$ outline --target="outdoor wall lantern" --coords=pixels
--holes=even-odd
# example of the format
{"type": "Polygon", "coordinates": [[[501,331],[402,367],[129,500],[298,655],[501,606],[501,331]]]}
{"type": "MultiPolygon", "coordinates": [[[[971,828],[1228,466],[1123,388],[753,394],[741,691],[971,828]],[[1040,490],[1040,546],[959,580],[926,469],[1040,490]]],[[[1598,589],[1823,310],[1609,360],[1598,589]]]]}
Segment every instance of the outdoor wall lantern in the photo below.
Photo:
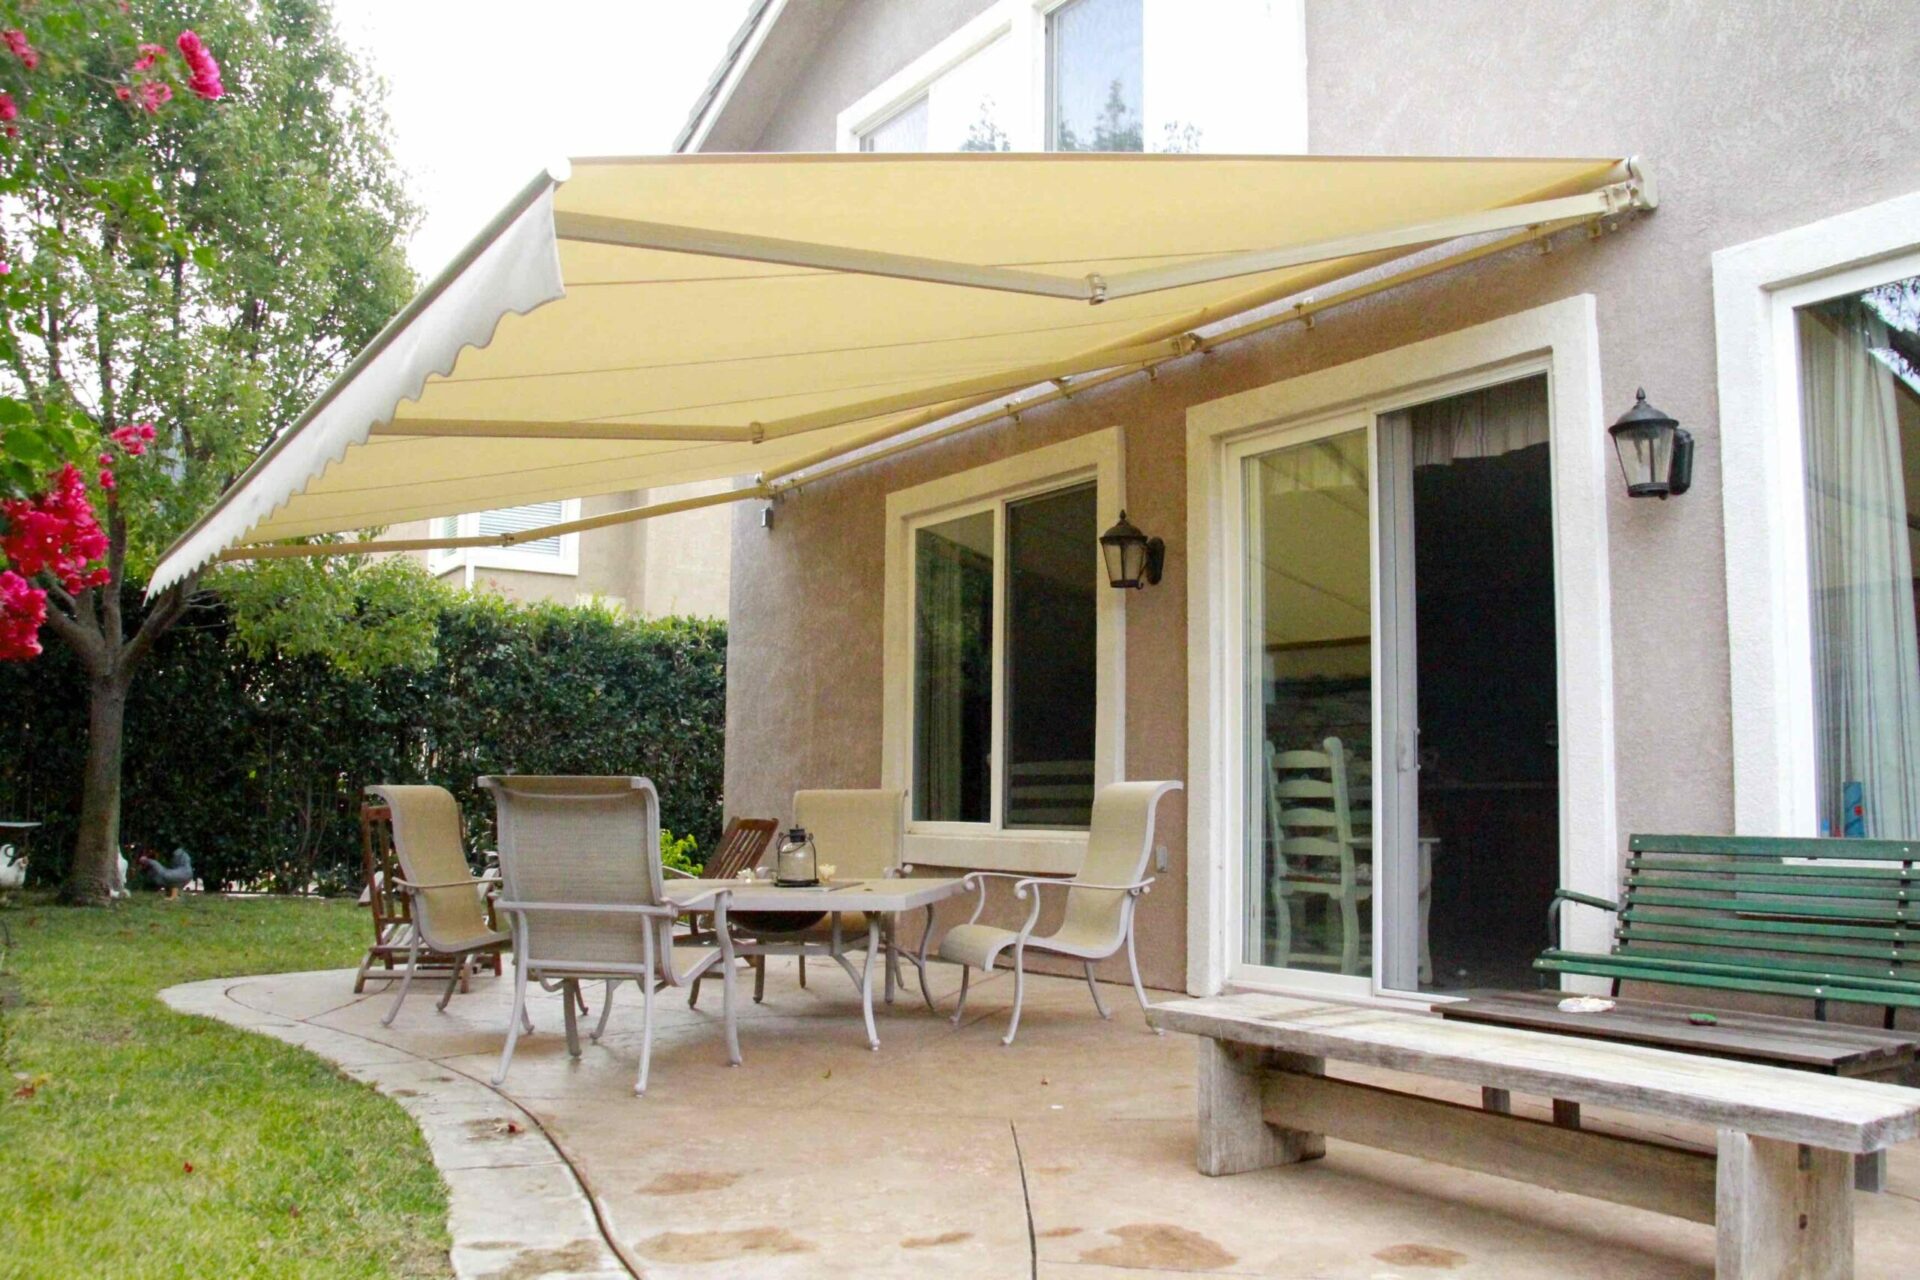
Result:
{"type": "Polygon", "coordinates": [[[1653,496],[1663,499],[1685,493],[1690,486],[1694,447],[1692,436],[1673,419],[1648,403],[1643,388],[1637,392],[1636,403],[1609,428],[1631,497],[1653,496]]]}
{"type": "Polygon", "coordinates": [[[1138,589],[1161,581],[1166,546],[1161,538],[1148,536],[1129,521],[1122,509],[1117,523],[1098,538],[1111,587],[1122,589],[1138,589]]]}

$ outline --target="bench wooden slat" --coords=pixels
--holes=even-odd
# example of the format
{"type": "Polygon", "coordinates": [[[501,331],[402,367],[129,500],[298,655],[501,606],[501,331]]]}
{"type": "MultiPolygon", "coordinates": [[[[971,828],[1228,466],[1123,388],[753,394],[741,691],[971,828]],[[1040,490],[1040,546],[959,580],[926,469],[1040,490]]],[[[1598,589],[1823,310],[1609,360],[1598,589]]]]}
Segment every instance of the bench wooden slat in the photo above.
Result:
{"type": "MultiPolygon", "coordinates": [[[[1753,974],[1814,987],[1837,986],[1864,992],[1879,992],[1909,1000],[1920,1007],[1920,991],[1914,991],[1915,980],[1885,973],[1829,968],[1797,967],[1758,958],[1743,960],[1698,960],[1686,954],[1639,951],[1632,953],[1618,953],[1607,959],[1616,965],[1642,969],[1708,974],[1731,977],[1753,974]]],[[[1579,954],[1548,951],[1546,957],[1579,954]]]]}
{"type": "Polygon", "coordinates": [[[1813,862],[1780,862],[1748,858],[1731,861],[1703,861],[1698,858],[1669,857],[1651,855],[1630,857],[1627,863],[1628,871],[1651,870],[1817,879],[1838,878],[1871,881],[1889,880],[1920,885],[1920,868],[1888,866],[1852,866],[1813,862]]]}
{"type": "Polygon", "coordinates": [[[1673,891],[1641,889],[1632,895],[1634,902],[1657,905],[1703,907],[1754,915],[1792,918],[1801,916],[1905,922],[1920,919],[1920,915],[1905,907],[1867,903],[1836,903],[1755,895],[1723,898],[1695,897],[1673,891]]]}
{"type": "Polygon", "coordinates": [[[1708,856],[1818,859],[1822,858],[1867,861],[1920,862],[1920,844],[1912,841],[1794,837],[1636,834],[1630,837],[1629,848],[1632,853],[1676,853],[1708,856]]]}
{"type": "Polygon", "coordinates": [[[1920,997],[1900,995],[1834,986],[1816,990],[1813,984],[1753,977],[1736,977],[1669,969],[1663,970],[1614,962],[1612,958],[1603,956],[1568,955],[1557,958],[1543,957],[1535,961],[1535,968],[1545,971],[1655,983],[1671,983],[1755,994],[1766,994],[1881,1006],[1920,1007],[1920,997]]]}
{"type": "Polygon", "coordinates": [[[1625,1045],[1259,993],[1240,993],[1224,996],[1181,999],[1152,1005],[1147,1018],[1156,1027],[1287,1053],[1376,1066],[1491,1087],[1677,1119],[1853,1153],[1871,1152],[1920,1135],[1920,1091],[1853,1079],[1817,1077],[1785,1069],[1625,1045]]]}
{"type": "Polygon", "coordinates": [[[1683,943],[1698,947],[1778,951],[1800,954],[1858,957],[1900,964],[1920,961],[1920,950],[1909,950],[1898,947],[1825,940],[1804,941],[1774,936],[1759,940],[1729,931],[1630,922],[1619,929],[1618,936],[1624,941],[1683,943]]]}
{"type": "Polygon", "coordinates": [[[1675,873],[1660,872],[1631,874],[1627,881],[1628,887],[1706,893],[1751,893],[1767,895],[1771,899],[1786,897],[1811,900],[1835,898],[1911,903],[1920,895],[1902,885],[1845,884],[1828,881],[1813,881],[1800,884],[1784,884],[1761,877],[1722,873],[1685,876],[1675,873]]]}
{"type": "MultiPolygon", "coordinates": [[[[1714,912],[1632,906],[1623,907],[1621,914],[1622,921],[1671,924],[1686,924],[1730,931],[1778,935],[1788,934],[1824,937],[1886,940],[1889,944],[1904,943],[1920,944],[1920,929],[1898,924],[1849,925],[1820,921],[1795,921],[1758,918],[1737,918],[1714,912]]],[[[1754,944],[1765,947],[1764,941],[1754,944]]]]}

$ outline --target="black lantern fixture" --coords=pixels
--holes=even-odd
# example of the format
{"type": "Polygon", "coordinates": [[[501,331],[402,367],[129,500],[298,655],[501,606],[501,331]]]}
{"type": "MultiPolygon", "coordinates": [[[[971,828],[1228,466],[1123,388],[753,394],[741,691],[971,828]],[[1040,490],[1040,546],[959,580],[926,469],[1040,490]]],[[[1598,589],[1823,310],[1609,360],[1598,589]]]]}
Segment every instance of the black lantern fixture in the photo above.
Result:
{"type": "Polygon", "coordinates": [[[1690,486],[1694,447],[1692,436],[1673,419],[1648,403],[1643,388],[1637,392],[1636,403],[1609,428],[1631,497],[1667,497],[1685,493],[1690,486]]]}
{"type": "Polygon", "coordinates": [[[1117,523],[1098,538],[1111,587],[1123,589],[1138,589],[1160,582],[1164,563],[1165,545],[1161,538],[1148,536],[1127,519],[1126,513],[1122,509],[1117,523]]]}

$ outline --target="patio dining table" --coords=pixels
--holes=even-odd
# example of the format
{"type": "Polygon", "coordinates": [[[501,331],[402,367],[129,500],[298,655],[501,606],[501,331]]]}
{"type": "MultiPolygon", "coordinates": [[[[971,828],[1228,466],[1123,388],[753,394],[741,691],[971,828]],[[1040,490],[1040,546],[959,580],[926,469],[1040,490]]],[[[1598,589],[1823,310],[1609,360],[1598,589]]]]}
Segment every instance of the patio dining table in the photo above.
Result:
{"type": "MultiPolygon", "coordinates": [[[[830,882],[817,887],[787,887],[764,880],[729,881],[728,913],[864,913],[867,920],[866,955],[862,968],[856,973],[837,944],[824,952],[846,971],[861,993],[863,1019],[871,1050],[880,1048],[874,1014],[874,959],[884,937],[894,933],[894,925],[883,926],[883,922],[915,910],[925,910],[926,924],[917,953],[923,984],[935,904],[968,890],[964,877],[901,877],[830,882]]],[[[818,942],[763,940],[735,944],[736,955],[821,954],[818,942]]],[[[676,905],[713,890],[718,882],[689,879],[669,879],[665,886],[665,898],[676,905]]],[[[689,914],[710,913],[715,904],[710,899],[687,906],[689,914]]],[[[894,973],[889,966],[887,976],[890,991],[894,973]]]]}

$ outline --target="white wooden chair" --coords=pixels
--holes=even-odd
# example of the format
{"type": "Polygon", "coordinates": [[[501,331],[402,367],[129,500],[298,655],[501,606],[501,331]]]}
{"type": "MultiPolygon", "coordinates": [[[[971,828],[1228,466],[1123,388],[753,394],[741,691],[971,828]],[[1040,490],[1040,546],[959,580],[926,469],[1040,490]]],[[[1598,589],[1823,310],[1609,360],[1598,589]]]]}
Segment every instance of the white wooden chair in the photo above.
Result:
{"type": "Polygon", "coordinates": [[[1361,972],[1362,920],[1370,921],[1373,884],[1371,864],[1372,816],[1370,808],[1356,808],[1349,790],[1349,754],[1339,737],[1328,737],[1320,750],[1277,750],[1271,742],[1265,744],[1269,848],[1272,861],[1267,870],[1268,910],[1278,964],[1337,963],[1343,975],[1361,972]],[[1341,935],[1338,951],[1295,948],[1293,907],[1316,898],[1326,900],[1339,916],[1341,935]]]}
{"type": "Polygon", "coordinates": [[[718,963],[724,988],[723,1016],[729,1063],[740,1063],[735,1012],[735,965],[727,918],[728,886],[718,881],[705,894],[670,905],[663,895],[658,796],[647,778],[498,776],[478,780],[495,798],[503,894],[496,906],[510,921],[514,956],[514,1004],[494,1085],[504,1082],[525,1017],[528,981],[562,989],[568,1052],[580,1056],[576,1009],[581,981],[604,980],[601,1015],[591,1038],[597,1042],[605,1031],[618,984],[631,978],[642,987],[643,1034],[635,1094],[646,1091],[652,1046],[654,993],[663,986],[679,986],[718,963]],[[671,925],[688,902],[714,899],[714,943],[686,974],[676,972],[671,925]]]}
{"type": "Polygon", "coordinates": [[[493,928],[486,911],[486,892],[498,879],[492,876],[474,877],[465,856],[462,822],[453,794],[437,786],[382,785],[367,787],[365,791],[390,809],[394,852],[404,878],[394,880],[390,888],[406,894],[409,901],[408,951],[406,969],[396,1001],[381,1022],[390,1027],[407,997],[423,951],[458,959],[437,1007],[443,1012],[456,989],[462,985],[475,958],[506,943],[508,935],[493,928]]]}
{"type": "Polygon", "coordinates": [[[1182,786],[1169,780],[1113,783],[1099,790],[1093,805],[1086,857],[1078,874],[1071,879],[1024,877],[1008,873],[970,872],[966,878],[980,896],[970,921],[949,930],[940,942],[939,958],[962,966],[962,984],[952,1021],[957,1027],[963,1014],[972,965],[990,972],[1000,954],[1011,947],[1016,986],[1014,1006],[1003,1044],[1011,1045],[1017,1033],[1024,995],[1024,956],[1031,949],[1079,959],[1097,1011],[1103,1019],[1109,1017],[1093,974],[1093,962],[1113,956],[1124,946],[1136,995],[1143,1010],[1148,1008],[1135,953],[1134,924],[1137,902],[1154,881],[1144,874],[1153,849],[1156,811],[1161,798],[1182,786]],[[1012,880],[1015,899],[1032,901],[1026,920],[1017,931],[980,923],[989,878],[1012,880]],[[1042,888],[1057,887],[1067,896],[1060,928],[1047,936],[1035,936],[1043,901],[1042,888]]]}

